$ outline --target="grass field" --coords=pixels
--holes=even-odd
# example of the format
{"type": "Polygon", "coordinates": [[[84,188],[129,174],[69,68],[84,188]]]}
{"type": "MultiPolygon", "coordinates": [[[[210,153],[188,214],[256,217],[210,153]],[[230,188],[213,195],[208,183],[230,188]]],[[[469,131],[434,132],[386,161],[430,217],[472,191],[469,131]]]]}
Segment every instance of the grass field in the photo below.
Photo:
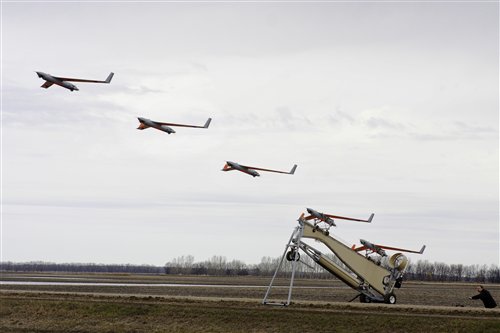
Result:
{"type": "MultiPolygon", "coordinates": [[[[474,285],[466,284],[406,283],[398,292],[398,301],[397,305],[348,303],[357,293],[334,280],[298,280],[294,290],[293,303],[290,307],[265,306],[260,304],[270,278],[248,277],[212,277],[111,274],[1,274],[0,280],[37,281],[51,281],[135,283],[148,283],[152,286],[57,286],[1,285],[0,332],[336,332],[500,332],[500,309],[483,309],[481,302],[471,301],[466,298],[475,293],[474,285]],[[159,283],[234,285],[239,287],[173,287],[153,286],[159,283]]],[[[287,288],[276,288],[273,299],[285,300],[287,288]]],[[[500,293],[500,285],[486,285],[498,301],[500,293]]],[[[287,281],[281,280],[279,284],[284,285],[287,281]]]]}

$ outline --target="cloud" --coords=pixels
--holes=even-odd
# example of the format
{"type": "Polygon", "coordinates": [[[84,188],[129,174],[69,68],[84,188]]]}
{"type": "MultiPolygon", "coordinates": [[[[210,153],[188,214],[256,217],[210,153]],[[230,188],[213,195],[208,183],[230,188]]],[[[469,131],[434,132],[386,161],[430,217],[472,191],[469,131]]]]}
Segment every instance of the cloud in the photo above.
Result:
{"type": "Polygon", "coordinates": [[[350,125],[354,125],[356,122],[355,118],[347,112],[341,111],[338,107],[337,110],[329,114],[327,118],[329,123],[335,126],[342,125],[343,123],[347,123],[350,125]]]}
{"type": "Polygon", "coordinates": [[[443,124],[421,124],[421,128],[415,127],[410,131],[408,132],[408,136],[416,140],[431,141],[458,141],[456,140],[466,141],[470,140],[475,141],[477,140],[482,141],[489,141],[497,137],[498,139],[498,128],[490,126],[479,126],[456,121],[443,124]]]}
{"type": "Polygon", "coordinates": [[[405,126],[401,124],[379,117],[370,117],[366,122],[367,126],[373,129],[390,130],[404,131],[405,130],[405,126]]]}
{"type": "MultiPolygon", "coordinates": [[[[88,256],[97,261],[130,260],[139,247],[143,253],[132,261],[160,260],[166,251],[174,258],[177,251],[224,253],[228,250],[241,259],[277,254],[292,228],[299,213],[308,206],[341,215],[378,213],[373,239],[396,237],[403,243],[414,241],[417,234],[436,249],[447,228],[460,230],[447,240],[453,249],[467,243],[470,223],[456,214],[498,209],[498,88],[498,16],[490,4],[478,6],[408,6],[374,4],[368,8],[361,6],[293,6],[250,4],[242,6],[169,3],[127,4],[64,3],[44,7],[44,15],[38,15],[43,4],[9,4],[4,5],[3,28],[3,191],[7,209],[4,217],[10,242],[5,248],[17,258],[31,260],[42,247],[49,260],[58,261],[58,250],[51,245],[65,236],[75,239],[74,256],[88,256]],[[116,72],[111,85],[82,84],[78,93],[55,87],[45,90],[31,68],[55,73],[89,77],[116,72]],[[172,135],[153,130],[137,131],[137,115],[160,121],[202,124],[209,116],[214,119],[209,129],[183,129],[172,135]],[[251,165],[288,170],[296,162],[299,166],[295,175],[264,174],[258,180],[240,173],[219,171],[227,159],[251,165]],[[243,246],[242,235],[261,241],[262,247],[243,246]],[[88,239],[101,251],[88,252],[88,239]],[[225,248],[230,238],[239,246],[225,248]],[[187,234],[186,222],[197,227],[187,234]],[[46,16],[61,18],[47,22],[46,16]],[[51,51],[40,52],[48,44],[51,51]],[[116,248],[114,255],[105,249],[116,248]]],[[[457,253],[444,250],[427,258],[492,261],[493,245],[488,252],[457,253]]],[[[484,232],[498,233],[498,214],[480,215],[484,232]]],[[[355,240],[371,228],[347,224],[338,231],[355,240]]]]}
{"type": "Polygon", "coordinates": [[[458,121],[453,123],[457,130],[456,132],[470,138],[486,136],[492,136],[490,135],[498,136],[498,127],[489,126],[485,126],[470,124],[458,121]]]}

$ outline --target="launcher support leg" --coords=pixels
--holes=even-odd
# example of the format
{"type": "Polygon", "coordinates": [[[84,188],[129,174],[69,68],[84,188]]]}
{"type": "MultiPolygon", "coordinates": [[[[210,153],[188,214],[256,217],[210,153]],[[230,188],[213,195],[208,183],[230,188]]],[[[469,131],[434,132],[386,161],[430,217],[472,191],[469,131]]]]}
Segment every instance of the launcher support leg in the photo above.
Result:
{"type": "Polygon", "coordinates": [[[283,263],[283,261],[287,254],[288,249],[290,248],[297,253],[299,249],[298,245],[303,234],[303,225],[299,220],[299,225],[294,230],[288,242],[285,247],[285,249],[277,266],[275,271],[262,302],[263,305],[267,304],[288,306],[290,304],[293,285],[297,261],[293,259],[292,268],[292,272],[287,301],[282,303],[268,303],[267,300],[275,279],[283,263]],[[291,244],[294,243],[294,245],[291,244]]]}
{"type": "Polygon", "coordinates": [[[295,234],[296,234],[295,245],[290,246],[294,252],[294,254],[292,262],[292,271],[289,289],[288,297],[286,305],[288,306],[291,302],[291,300],[293,285],[295,274],[299,257],[296,257],[300,254],[298,253],[299,249],[299,244],[300,244],[303,233],[303,229],[302,225],[299,220],[299,225],[295,234]]]}

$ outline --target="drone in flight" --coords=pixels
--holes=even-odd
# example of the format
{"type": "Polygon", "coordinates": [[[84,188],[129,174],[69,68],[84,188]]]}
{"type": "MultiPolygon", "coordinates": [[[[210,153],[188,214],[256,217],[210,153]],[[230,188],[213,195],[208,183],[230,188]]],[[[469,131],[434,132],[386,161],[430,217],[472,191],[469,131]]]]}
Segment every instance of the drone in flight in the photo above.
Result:
{"type": "Polygon", "coordinates": [[[136,118],[139,120],[140,124],[138,128],[136,129],[143,130],[151,127],[169,134],[176,133],[170,126],[184,127],[197,128],[208,128],[212,119],[213,118],[209,118],[203,126],[180,124],[160,122],[153,121],[149,119],[141,117],[136,118]]]}
{"type": "Polygon", "coordinates": [[[256,170],[270,172],[280,173],[293,175],[297,167],[297,165],[293,166],[290,172],[274,170],[270,169],[261,168],[242,165],[238,163],[229,161],[226,161],[226,163],[221,171],[229,171],[236,170],[245,173],[254,177],[259,177],[260,175],[256,170]]]}
{"type": "Polygon", "coordinates": [[[80,90],[74,85],[68,81],[76,82],[99,83],[105,83],[109,84],[114,74],[112,71],[108,76],[107,79],[103,81],[97,80],[91,80],[74,78],[60,77],[55,76],[42,72],[37,71],[36,74],[46,82],[40,87],[48,89],[50,87],[54,84],[58,85],[62,87],[71,90],[69,91],[80,90]]]}

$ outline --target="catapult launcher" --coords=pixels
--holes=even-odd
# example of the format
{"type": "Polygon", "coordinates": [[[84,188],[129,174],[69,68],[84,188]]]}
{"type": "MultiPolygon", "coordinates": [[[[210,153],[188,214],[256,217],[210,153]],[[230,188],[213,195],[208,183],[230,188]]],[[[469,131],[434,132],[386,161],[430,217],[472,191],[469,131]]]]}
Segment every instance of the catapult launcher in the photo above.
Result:
{"type": "Polygon", "coordinates": [[[359,222],[371,223],[374,214],[365,220],[320,213],[308,207],[308,217],[303,213],[298,220],[298,225],[294,230],[287,244],[262,302],[263,304],[288,306],[290,304],[295,274],[302,253],[308,256],[317,264],[359,293],[351,301],[359,297],[361,302],[366,303],[374,302],[396,304],[396,296],[393,289],[401,287],[405,271],[408,265],[408,259],[402,252],[418,253],[422,254],[425,249],[425,245],[418,251],[410,250],[371,243],[361,238],[361,246],[347,246],[330,233],[330,228],[336,225],[334,221],[338,219],[359,222]],[[285,259],[292,262],[291,276],[287,300],[283,302],[270,302],[268,299],[275,279],[285,259]],[[335,256],[328,256],[302,241],[308,238],[313,239],[324,244],[335,256]],[[400,251],[391,255],[386,254],[386,250],[400,251]]]}

